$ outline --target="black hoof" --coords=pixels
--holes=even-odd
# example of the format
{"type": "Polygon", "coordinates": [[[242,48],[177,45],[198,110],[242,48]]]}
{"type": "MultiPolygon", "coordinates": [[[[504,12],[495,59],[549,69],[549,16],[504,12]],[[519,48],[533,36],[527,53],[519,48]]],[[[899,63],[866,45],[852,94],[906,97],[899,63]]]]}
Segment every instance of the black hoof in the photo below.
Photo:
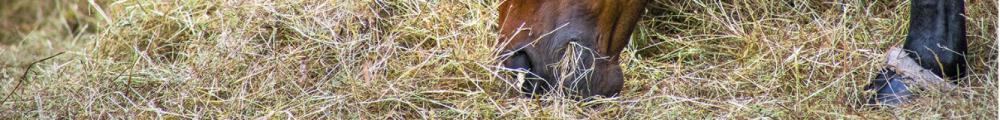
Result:
{"type": "Polygon", "coordinates": [[[866,87],[866,90],[876,90],[876,94],[869,99],[868,102],[869,105],[879,105],[896,106],[906,102],[910,100],[913,94],[909,89],[909,88],[904,82],[905,78],[897,74],[891,70],[882,70],[882,72],[878,74],[871,84],[866,87]]]}

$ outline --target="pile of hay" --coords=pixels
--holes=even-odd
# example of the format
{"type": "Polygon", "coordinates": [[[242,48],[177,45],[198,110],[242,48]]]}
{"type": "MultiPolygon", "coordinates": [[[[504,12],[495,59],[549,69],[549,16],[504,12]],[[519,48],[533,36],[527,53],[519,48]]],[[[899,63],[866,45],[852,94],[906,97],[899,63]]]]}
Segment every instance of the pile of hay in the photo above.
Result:
{"type": "Polygon", "coordinates": [[[544,118],[599,119],[735,118],[740,119],[763,118],[794,119],[831,118],[862,119],[874,118],[979,119],[997,117],[997,57],[996,40],[997,2],[992,0],[967,0],[970,75],[955,83],[970,91],[945,93],[927,92],[911,103],[894,109],[869,109],[861,104],[873,93],[862,90],[885,64],[885,51],[889,46],[903,42],[906,33],[909,4],[904,1],[850,1],[826,2],[803,0],[702,1],[698,0],[654,0],[622,56],[626,82],[622,97],[580,103],[557,97],[530,99],[520,97],[518,73],[500,68],[497,49],[496,7],[499,1],[451,0],[145,0],[135,1],[59,0],[44,1],[0,0],[0,61],[0,94],[12,96],[0,105],[0,118],[81,118],[85,119],[220,118],[324,119],[337,118],[381,119],[393,118],[506,119],[544,118]],[[27,64],[61,52],[66,53],[42,62],[27,70],[27,64]]]}

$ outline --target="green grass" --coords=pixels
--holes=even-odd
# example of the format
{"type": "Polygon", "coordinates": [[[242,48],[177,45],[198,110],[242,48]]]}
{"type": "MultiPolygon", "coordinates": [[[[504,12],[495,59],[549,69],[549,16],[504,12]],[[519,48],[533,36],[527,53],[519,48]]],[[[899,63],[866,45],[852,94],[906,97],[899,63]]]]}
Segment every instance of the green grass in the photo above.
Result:
{"type": "Polygon", "coordinates": [[[0,95],[13,93],[10,99],[0,104],[0,118],[75,118],[90,119],[113,118],[136,119],[169,118],[303,119],[342,118],[378,119],[391,118],[458,118],[505,119],[554,118],[569,119],[657,119],[680,118],[704,119],[721,118],[749,119],[754,118],[801,119],[813,118],[864,119],[916,118],[921,119],[989,119],[997,116],[997,4],[990,0],[967,0],[970,75],[957,83],[970,92],[922,92],[920,99],[896,109],[871,109],[860,105],[871,92],[862,89],[883,65],[884,53],[889,47],[904,42],[910,1],[852,1],[824,2],[801,0],[708,1],[692,0],[654,0],[622,56],[622,65],[627,81],[621,97],[581,103],[557,97],[530,99],[519,97],[517,72],[501,70],[497,48],[496,7],[499,1],[453,0],[338,0],[316,1],[292,0],[154,0],[120,1],[56,0],[46,1],[0,0],[0,46],[0,95]],[[66,52],[25,71],[27,64],[61,52],[66,52]],[[27,71],[26,79],[19,79],[27,71]]]}

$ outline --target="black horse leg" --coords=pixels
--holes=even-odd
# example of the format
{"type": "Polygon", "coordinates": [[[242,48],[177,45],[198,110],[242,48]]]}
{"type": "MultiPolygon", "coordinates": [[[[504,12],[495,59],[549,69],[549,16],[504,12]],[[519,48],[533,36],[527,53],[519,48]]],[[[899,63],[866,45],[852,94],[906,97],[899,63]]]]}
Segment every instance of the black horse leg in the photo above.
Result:
{"type": "MultiPolygon", "coordinates": [[[[930,70],[939,76],[948,80],[952,80],[964,76],[966,69],[965,54],[967,47],[967,43],[965,37],[965,20],[962,15],[964,12],[964,0],[912,0],[909,33],[904,44],[903,49],[909,53],[909,57],[914,59],[924,68],[930,70]]],[[[877,90],[877,94],[869,102],[869,104],[886,104],[893,105],[905,102],[912,94],[908,85],[904,84],[902,77],[896,74],[896,72],[885,68],[873,81],[866,89],[877,90]]]]}

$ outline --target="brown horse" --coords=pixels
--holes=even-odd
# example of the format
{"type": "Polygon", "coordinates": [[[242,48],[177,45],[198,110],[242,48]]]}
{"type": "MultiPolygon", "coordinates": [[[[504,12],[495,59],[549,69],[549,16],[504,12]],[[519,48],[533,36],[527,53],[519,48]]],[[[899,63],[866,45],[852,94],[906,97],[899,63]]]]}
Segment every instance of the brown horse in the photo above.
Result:
{"type": "MultiPolygon", "coordinates": [[[[525,70],[531,73],[522,86],[522,90],[530,96],[546,93],[551,90],[562,90],[577,98],[596,96],[612,97],[618,94],[622,88],[624,83],[621,69],[619,65],[619,55],[628,42],[633,30],[643,13],[648,0],[505,0],[499,7],[500,41],[504,51],[510,57],[502,62],[506,68],[525,70]]],[[[966,68],[964,55],[966,48],[963,11],[965,3],[961,0],[912,0],[910,33],[903,48],[910,53],[908,57],[915,59],[922,67],[934,72],[938,76],[952,79],[963,76],[966,68]]],[[[911,94],[903,82],[904,78],[889,68],[879,74],[868,88],[879,92],[872,103],[881,102],[898,103],[911,94]]]]}
{"type": "Polygon", "coordinates": [[[580,97],[599,96],[613,96],[619,93],[623,85],[623,78],[619,63],[619,55],[627,43],[628,39],[644,10],[645,0],[507,0],[500,5],[500,41],[504,44],[503,49],[511,55],[509,59],[504,62],[505,67],[526,70],[533,73],[529,79],[523,83],[522,90],[530,94],[541,94],[550,90],[557,84],[562,84],[566,91],[580,97]],[[570,64],[580,71],[552,67],[564,57],[564,52],[568,49],[581,50],[573,59],[578,62],[570,64]],[[558,74],[562,72],[573,72],[578,73],[590,70],[592,74],[558,74]],[[561,80],[557,78],[571,78],[561,80]]]}

